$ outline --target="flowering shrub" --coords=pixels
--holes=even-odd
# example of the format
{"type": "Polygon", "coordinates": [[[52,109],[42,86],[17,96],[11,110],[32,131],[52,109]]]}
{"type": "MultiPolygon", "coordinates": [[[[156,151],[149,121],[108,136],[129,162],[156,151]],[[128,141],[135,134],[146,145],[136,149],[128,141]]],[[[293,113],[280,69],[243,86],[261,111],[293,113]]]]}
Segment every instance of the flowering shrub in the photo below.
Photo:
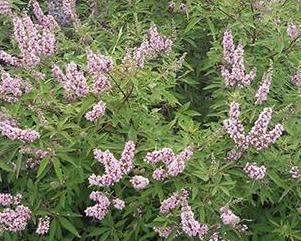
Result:
{"type": "Polygon", "coordinates": [[[123,1],[73,0],[17,1],[1,0],[0,6],[0,161],[0,241],[31,240],[67,241],[115,240],[203,240],[207,241],[236,240],[301,240],[300,166],[301,162],[301,106],[300,23],[299,2],[282,0],[253,1],[161,1],[147,0],[123,1]]]}

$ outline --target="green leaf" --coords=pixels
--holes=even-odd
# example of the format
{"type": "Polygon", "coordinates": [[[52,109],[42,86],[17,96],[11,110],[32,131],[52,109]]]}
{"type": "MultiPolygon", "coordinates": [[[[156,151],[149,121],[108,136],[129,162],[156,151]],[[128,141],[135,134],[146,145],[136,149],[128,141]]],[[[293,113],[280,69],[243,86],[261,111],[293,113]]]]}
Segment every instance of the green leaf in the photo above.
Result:
{"type": "Polygon", "coordinates": [[[53,164],[56,175],[61,183],[63,180],[63,175],[61,167],[61,163],[60,163],[59,159],[55,158],[53,160],[53,164]]]}
{"type": "Polygon", "coordinates": [[[8,172],[13,172],[13,168],[4,161],[0,160],[0,169],[1,169],[8,172]]]}
{"type": "Polygon", "coordinates": [[[78,232],[77,230],[71,222],[67,219],[63,217],[59,217],[59,220],[62,226],[71,233],[75,235],[76,237],[81,238],[81,237],[78,232]]]}
{"type": "Polygon", "coordinates": [[[49,162],[49,157],[48,159],[47,157],[43,159],[40,163],[40,164],[37,174],[37,178],[40,177],[46,168],[49,162]]]}

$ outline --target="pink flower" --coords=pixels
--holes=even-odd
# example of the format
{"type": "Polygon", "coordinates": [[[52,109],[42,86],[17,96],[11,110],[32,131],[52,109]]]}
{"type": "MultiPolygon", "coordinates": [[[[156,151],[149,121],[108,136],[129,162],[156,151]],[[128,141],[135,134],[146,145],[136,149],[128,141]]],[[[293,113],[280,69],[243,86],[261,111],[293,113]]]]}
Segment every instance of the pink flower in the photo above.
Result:
{"type": "Polygon", "coordinates": [[[87,57],[88,61],[87,66],[88,70],[91,75],[95,75],[104,74],[112,70],[113,66],[113,61],[111,57],[105,56],[100,54],[96,54],[94,53],[90,50],[88,50],[87,53],[87,57]]]}
{"type": "Polygon", "coordinates": [[[48,233],[50,225],[50,218],[47,216],[43,217],[45,218],[39,218],[38,226],[36,230],[36,233],[40,235],[44,235],[48,233]]]}
{"type": "Polygon", "coordinates": [[[256,68],[254,68],[247,74],[245,73],[244,56],[244,52],[243,45],[239,44],[235,47],[231,30],[227,30],[224,34],[223,42],[224,54],[224,59],[229,66],[229,68],[222,66],[221,74],[225,81],[226,86],[231,87],[237,86],[242,87],[249,86],[254,79],[256,75],[256,68]]]}
{"type": "Polygon", "coordinates": [[[9,193],[0,193],[0,205],[5,206],[18,205],[20,204],[22,199],[22,195],[20,194],[18,194],[14,196],[9,193]]]}
{"type": "Polygon", "coordinates": [[[94,157],[103,165],[105,169],[105,173],[101,176],[93,174],[89,177],[89,181],[90,185],[103,186],[111,186],[120,181],[122,177],[130,172],[132,168],[132,162],[134,157],[134,153],[135,147],[133,142],[128,141],[125,146],[123,152],[119,161],[117,160],[111,152],[107,150],[104,152],[98,149],[94,149],[94,157]]]}
{"type": "Polygon", "coordinates": [[[267,129],[272,116],[272,108],[265,108],[260,114],[254,125],[249,133],[247,135],[244,131],[244,128],[242,124],[239,119],[240,112],[239,111],[239,103],[233,102],[230,107],[229,118],[224,121],[224,127],[228,133],[235,143],[237,147],[241,151],[245,150],[251,146],[259,150],[264,149],[262,148],[267,148],[269,144],[274,143],[281,136],[284,129],[281,124],[277,124],[272,130],[268,132],[267,129]]]}
{"type": "Polygon", "coordinates": [[[168,235],[169,237],[171,233],[175,230],[173,226],[169,226],[167,227],[154,227],[154,231],[160,236],[158,237],[168,238],[168,235]]]}
{"type": "Polygon", "coordinates": [[[292,83],[299,87],[301,87],[301,69],[299,69],[295,75],[293,75],[291,79],[292,83]]]}
{"type": "Polygon", "coordinates": [[[262,82],[255,96],[256,97],[256,101],[255,104],[261,104],[267,100],[267,96],[269,92],[270,87],[272,80],[273,71],[273,67],[271,66],[267,72],[268,73],[265,73],[263,77],[262,82]]]}
{"type": "Polygon", "coordinates": [[[52,15],[45,15],[42,10],[38,2],[37,1],[33,1],[33,5],[32,3],[34,13],[40,25],[51,30],[52,30],[59,26],[52,15]]]}
{"type": "Polygon", "coordinates": [[[149,29],[147,33],[147,38],[141,43],[139,47],[135,48],[133,52],[132,53],[128,52],[126,56],[125,55],[124,63],[129,65],[133,64],[137,66],[138,67],[143,68],[145,63],[146,59],[151,59],[156,57],[162,53],[167,53],[171,51],[171,48],[173,44],[172,40],[164,36],[159,34],[156,25],[152,25],[149,29]]]}
{"type": "Polygon", "coordinates": [[[32,142],[39,138],[41,138],[40,137],[39,133],[31,129],[24,129],[24,130],[14,126],[10,123],[6,121],[0,121],[0,131],[2,135],[7,137],[12,140],[21,140],[25,142],[32,142]]]}
{"type": "Polygon", "coordinates": [[[114,201],[112,201],[115,208],[119,210],[121,210],[125,208],[125,202],[122,200],[118,198],[114,199],[112,200],[114,201]]]}
{"type": "Polygon", "coordinates": [[[255,180],[260,180],[264,178],[266,174],[266,167],[263,165],[259,167],[256,162],[251,163],[247,162],[244,168],[245,173],[252,179],[255,180]]]}
{"type": "Polygon", "coordinates": [[[98,95],[104,92],[110,88],[111,86],[107,76],[100,74],[98,75],[92,76],[93,84],[91,90],[91,92],[95,94],[96,95],[98,95]]]}
{"type": "Polygon", "coordinates": [[[188,196],[188,192],[184,189],[183,189],[179,192],[175,192],[171,194],[168,198],[161,202],[160,211],[161,214],[167,214],[171,212],[173,210],[177,208],[183,204],[183,202],[187,200],[188,196]]]}
{"type": "Polygon", "coordinates": [[[193,213],[191,208],[186,201],[182,207],[181,210],[181,224],[183,232],[189,236],[190,237],[199,237],[201,240],[208,232],[208,226],[206,225],[200,224],[194,217],[194,213],[193,213]]]}
{"type": "Polygon", "coordinates": [[[122,170],[123,175],[129,174],[133,167],[133,160],[135,153],[135,145],[133,141],[129,141],[125,144],[124,149],[121,155],[120,162],[121,172],[122,170]]]}
{"type": "Polygon", "coordinates": [[[220,210],[220,217],[223,224],[233,226],[231,227],[235,227],[240,221],[240,218],[233,213],[229,208],[223,207],[220,210]]]}
{"type": "Polygon", "coordinates": [[[72,101],[78,99],[87,95],[88,93],[88,87],[86,79],[83,72],[79,70],[78,71],[78,66],[74,63],[72,62],[66,66],[66,74],[64,74],[60,68],[56,66],[52,69],[53,74],[56,79],[63,85],[65,98],[72,101]]]}
{"type": "Polygon", "coordinates": [[[93,106],[92,110],[86,113],[85,116],[86,119],[92,122],[96,122],[98,120],[103,116],[106,109],[106,105],[103,101],[99,101],[98,103],[93,106]]]}
{"type": "Polygon", "coordinates": [[[23,231],[26,227],[31,217],[31,212],[29,208],[22,205],[18,205],[14,210],[10,208],[6,208],[1,212],[0,213],[0,224],[3,229],[7,231],[14,232],[18,232],[23,231]]]}
{"type": "Polygon", "coordinates": [[[62,8],[66,19],[67,19],[72,22],[78,23],[79,21],[78,17],[76,13],[76,0],[62,0],[62,8]]]}
{"type": "Polygon", "coordinates": [[[11,75],[7,72],[3,70],[1,72],[1,79],[2,81],[0,85],[0,98],[8,102],[16,102],[20,98],[22,94],[28,93],[31,91],[31,87],[30,83],[26,80],[22,80],[22,79],[16,76],[17,77],[11,77],[11,75]]]}
{"type": "Polygon", "coordinates": [[[9,2],[8,1],[4,1],[4,0],[0,2],[0,15],[11,16],[12,14],[11,6],[9,2]]]}
{"type": "Polygon", "coordinates": [[[101,220],[105,217],[109,210],[110,202],[109,200],[104,193],[98,192],[93,192],[90,194],[90,198],[96,202],[98,203],[93,206],[89,206],[91,207],[86,208],[85,212],[86,216],[95,218],[96,219],[101,220]]]}
{"type": "Polygon", "coordinates": [[[152,164],[163,162],[167,168],[163,169],[162,167],[156,169],[153,173],[153,178],[159,181],[161,181],[170,176],[176,176],[183,172],[185,168],[186,161],[193,155],[192,147],[190,146],[186,148],[178,155],[175,155],[171,149],[169,148],[164,148],[158,151],[155,151],[147,153],[145,160],[147,163],[152,164]]]}
{"type": "Polygon", "coordinates": [[[298,37],[300,33],[298,28],[294,23],[290,23],[287,28],[287,32],[288,36],[292,39],[294,39],[298,37]]]}
{"type": "Polygon", "coordinates": [[[134,176],[130,181],[132,184],[134,188],[134,189],[139,190],[145,189],[149,184],[149,179],[146,178],[142,176],[134,176]]]}

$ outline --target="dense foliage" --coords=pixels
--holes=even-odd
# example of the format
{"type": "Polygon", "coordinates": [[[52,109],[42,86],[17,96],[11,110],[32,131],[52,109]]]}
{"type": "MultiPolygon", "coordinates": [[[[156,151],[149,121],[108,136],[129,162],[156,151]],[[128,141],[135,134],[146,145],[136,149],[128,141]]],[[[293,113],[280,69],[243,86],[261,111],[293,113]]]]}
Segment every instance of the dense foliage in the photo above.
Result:
{"type": "Polygon", "coordinates": [[[301,108],[300,93],[301,87],[300,50],[301,26],[300,1],[294,0],[218,0],[174,2],[151,0],[95,0],[83,1],[67,0],[37,1],[0,1],[0,62],[1,66],[0,99],[0,240],[47,240],[52,241],[89,240],[211,240],[263,240],[301,240],[301,185],[301,108]]]}

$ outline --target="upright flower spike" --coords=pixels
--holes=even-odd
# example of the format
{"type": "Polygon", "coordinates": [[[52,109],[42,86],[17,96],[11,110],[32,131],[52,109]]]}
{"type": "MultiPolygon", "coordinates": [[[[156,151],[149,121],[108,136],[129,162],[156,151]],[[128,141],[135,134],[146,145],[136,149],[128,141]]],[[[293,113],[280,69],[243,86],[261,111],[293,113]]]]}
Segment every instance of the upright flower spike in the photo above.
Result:
{"type": "Polygon", "coordinates": [[[153,178],[159,181],[162,181],[168,177],[172,176],[176,176],[183,172],[185,168],[186,161],[193,155],[193,148],[190,146],[186,148],[178,155],[175,155],[171,149],[169,148],[164,148],[158,151],[155,151],[147,153],[145,160],[147,163],[152,164],[163,162],[165,165],[165,169],[161,167],[156,169],[153,173],[153,178]]]}
{"type": "Polygon", "coordinates": [[[173,193],[167,198],[161,202],[160,211],[161,214],[167,214],[171,212],[173,210],[181,206],[185,200],[186,201],[188,199],[189,193],[184,189],[183,189],[178,192],[175,192],[173,193]]]}
{"type": "Polygon", "coordinates": [[[208,226],[204,224],[199,223],[194,217],[194,213],[193,213],[191,208],[188,203],[188,198],[189,194],[184,188],[179,192],[175,192],[161,203],[160,213],[165,215],[169,213],[176,208],[181,207],[181,209],[179,229],[173,226],[163,227],[155,227],[155,232],[157,232],[160,237],[168,237],[172,231],[176,230],[178,232],[182,232],[191,237],[197,237],[202,240],[206,236],[208,232],[208,226]]]}
{"type": "MultiPolygon", "coordinates": [[[[0,59],[7,64],[10,64],[15,66],[28,68],[29,67],[34,66],[40,63],[40,57],[44,55],[50,56],[54,54],[56,49],[56,43],[55,36],[53,32],[51,27],[48,28],[44,26],[34,23],[29,16],[26,15],[22,17],[13,16],[12,20],[14,29],[14,35],[19,47],[20,51],[20,56],[17,57],[13,56],[2,50],[0,50],[0,59]]],[[[41,14],[40,12],[36,14],[41,14]]]]}
{"type": "Polygon", "coordinates": [[[88,72],[92,75],[96,75],[105,74],[112,70],[113,68],[113,61],[111,57],[102,55],[100,54],[95,54],[92,50],[88,49],[87,52],[87,66],[88,72]]]}
{"type": "Polygon", "coordinates": [[[7,72],[3,70],[1,70],[1,74],[0,93],[0,98],[8,102],[14,102],[18,101],[22,94],[25,94],[30,92],[32,88],[30,84],[27,80],[23,80],[17,76],[15,77],[11,77],[11,75],[7,72]]]}
{"type": "Polygon", "coordinates": [[[67,65],[65,75],[63,72],[58,66],[54,66],[52,70],[53,75],[57,80],[57,81],[61,83],[64,89],[64,97],[68,100],[73,101],[83,97],[87,95],[89,90],[87,82],[83,72],[82,71],[78,69],[78,67],[75,63],[71,62],[71,63],[67,65]]]}
{"type": "Polygon", "coordinates": [[[194,213],[192,211],[191,207],[189,206],[187,200],[183,205],[181,209],[181,224],[183,232],[189,236],[190,237],[198,237],[199,239],[203,239],[204,237],[208,232],[208,226],[204,224],[200,224],[194,217],[194,213]]]}
{"type": "Polygon", "coordinates": [[[233,102],[230,107],[229,118],[224,121],[224,127],[228,133],[235,143],[236,145],[235,149],[240,151],[240,152],[245,150],[250,147],[253,147],[259,150],[266,148],[273,143],[281,136],[284,129],[281,124],[277,124],[271,131],[267,132],[269,122],[270,122],[272,115],[272,108],[265,108],[260,114],[254,125],[249,133],[247,134],[243,131],[244,129],[242,124],[239,119],[239,103],[233,102]]]}
{"type": "Polygon", "coordinates": [[[254,79],[256,75],[256,68],[254,68],[247,74],[245,73],[244,56],[244,52],[243,45],[240,43],[235,47],[231,30],[226,30],[224,34],[223,42],[223,46],[224,50],[223,51],[224,59],[229,68],[222,66],[221,73],[227,87],[236,87],[234,86],[242,87],[249,86],[254,79]]]}
{"type": "Polygon", "coordinates": [[[159,235],[157,236],[164,238],[168,238],[175,229],[176,228],[172,226],[169,226],[165,227],[154,227],[154,231],[159,235]]]}
{"type": "Polygon", "coordinates": [[[36,233],[40,235],[44,235],[48,233],[50,225],[50,218],[47,216],[46,216],[42,218],[39,218],[38,222],[38,226],[36,230],[36,233]]]}
{"type": "Polygon", "coordinates": [[[172,40],[163,35],[159,34],[158,30],[156,25],[152,25],[148,30],[146,39],[141,43],[139,47],[135,48],[133,52],[132,53],[128,52],[127,53],[123,61],[125,65],[134,65],[137,67],[143,68],[146,60],[154,58],[163,53],[166,53],[170,52],[173,44],[172,40]]]}
{"type": "Polygon", "coordinates": [[[273,67],[272,64],[266,73],[264,73],[261,84],[255,96],[256,100],[255,104],[257,104],[259,105],[266,101],[268,96],[269,90],[272,82],[273,68],[273,67]]]}
{"type": "Polygon", "coordinates": [[[109,210],[110,202],[108,198],[104,193],[98,192],[92,192],[90,196],[90,198],[94,201],[98,203],[93,206],[89,206],[91,207],[86,208],[85,212],[86,216],[91,217],[92,217],[98,220],[102,220],[105,217],[109,210]]]}
{"type": "Polygon", "coordinates": [[[101,176],[93,174],[89,177],[89,181],[90,185],[103,186],[111,186],[120,181],[121,178],[132,170],[133,166],[133,162],[135,147],[134,142],[130,141],[126,143],[122,154],[120,160],[117,160],[112,153],[108,149],[104,152],[98,149],[94,149],[94,157],[103,165],[105,169],[105,173],[101,176]]]}
{"type": "Polygon", "coordinates": [[[41,26],[50,29],[48,30],[52,30],[59,26],[58,25],[56,21],[52,15],[45,15],[42,10],[39,4],[36,0],[34,0],[32,4],[34,13],[36,18],[41,26]]]}
{"type": "Polygon", "coordinates": [[[92,122],[95,122],[101,118],[104,114],[106,109],[106,105],[103,101],[99,101],[98,103],[93,106],[92,110],[86,113],[85,116],[86,119],[92,122]]]}
{"type": "Polygon", "coordinates": [[[79,23],[79,21],[78,17],[76,13],[76,0],[62,0],[62,6],[63,12],[66,18],[70,20],[68,21],[75,23],[79,23]]]}

